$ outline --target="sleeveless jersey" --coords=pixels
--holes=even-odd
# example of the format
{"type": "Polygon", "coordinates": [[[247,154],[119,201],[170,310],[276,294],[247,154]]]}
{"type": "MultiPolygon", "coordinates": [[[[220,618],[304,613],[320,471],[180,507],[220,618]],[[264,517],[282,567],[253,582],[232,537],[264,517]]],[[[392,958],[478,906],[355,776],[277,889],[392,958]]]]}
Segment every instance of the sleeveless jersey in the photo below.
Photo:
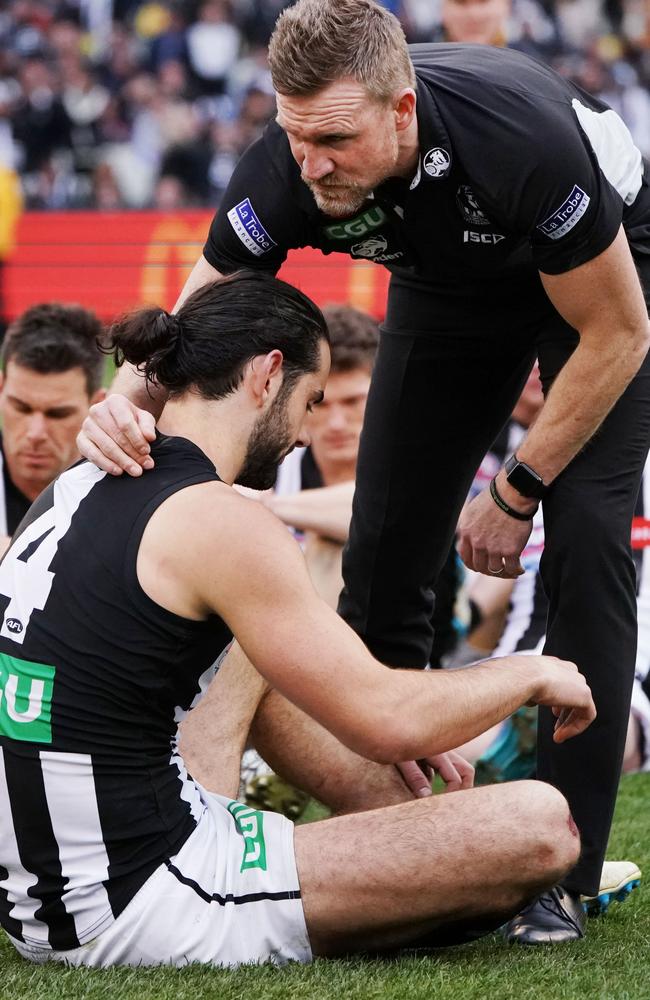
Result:
{"type": "Polygon", "coordinates": [[[187,439],[159,436],[152,446],[155,468],[138,478],[110,476],[83,461],[59,477],[32,505],[0,567],[0,923],[13,938],[59,950],[75,948],[100,934],[115,918],[164,859],[176,853],[195,828],[203,808],[197,788],[185,770],[174,740],[179,722],[215,673],[217,658],[233,637],[217,615],[200,622],[186,620],[158,606],[139,586],[135,563],[143,532],[154,511],[168,496],[190,485],[219,479],[209,458],[187,439]]]}

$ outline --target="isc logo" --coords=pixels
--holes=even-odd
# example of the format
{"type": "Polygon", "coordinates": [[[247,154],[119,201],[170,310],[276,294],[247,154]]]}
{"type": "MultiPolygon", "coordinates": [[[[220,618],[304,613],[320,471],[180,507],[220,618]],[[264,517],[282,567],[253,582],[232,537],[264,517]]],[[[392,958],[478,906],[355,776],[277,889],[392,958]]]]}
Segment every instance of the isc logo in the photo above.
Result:
{"type": "Polygon", "coordinates": [[[500,234],[480,232],[465,230],[463,234],[463,242],[468,243],[479,243],[485,245],[494,245],[505,239],[505,236],[500,234]]]}

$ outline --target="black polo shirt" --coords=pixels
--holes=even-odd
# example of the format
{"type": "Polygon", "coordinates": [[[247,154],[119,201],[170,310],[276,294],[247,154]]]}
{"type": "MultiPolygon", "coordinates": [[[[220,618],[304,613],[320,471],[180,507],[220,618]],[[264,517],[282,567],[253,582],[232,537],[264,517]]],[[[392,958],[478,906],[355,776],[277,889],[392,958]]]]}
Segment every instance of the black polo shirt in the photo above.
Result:
{"type": "Polygon", "coordinates": [[[647,168],[625,125],[614,111],[555,74],[550,68],[518,52],[482,46],[428,43],[410,47],[417,78],[417,112],[420,152],[418,169],[411,181],[392,179],[379,186],[363,208],[349,219],[333,219],[322,213],[301,177],[284,132],[273,122],[239,161],[203,248],[206,260],[223,274],[245,266],[277,272],[290,249],[308,246],[381,263],[408,284],[441,289],[505,280],[512,291],[512,278],[567,271],[597,256],[610,245],[623,221],[634,254],[650,254],[650,192],[647,168]]]}

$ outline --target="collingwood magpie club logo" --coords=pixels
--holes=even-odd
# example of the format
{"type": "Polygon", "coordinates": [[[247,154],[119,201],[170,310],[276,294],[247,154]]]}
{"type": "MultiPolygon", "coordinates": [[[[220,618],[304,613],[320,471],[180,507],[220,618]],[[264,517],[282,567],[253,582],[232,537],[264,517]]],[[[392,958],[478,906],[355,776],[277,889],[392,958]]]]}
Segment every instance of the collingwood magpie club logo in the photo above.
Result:
{"type": "Polygon", "coordinates": [[[490,221],[478,204],[475,194],[468,185],[460,185],[457,191],[456,198],[457,205],[461,214],[466,222],[474,226],[480,226],[489,225],[490,221]]]}
{"type": "Polygon", "coordinates": [[[388,244],[385,237],[378,235],[378,236],[369,238],[352,246],[350,251],[353,255],[371,259],[375,259],[380,257],[388,250],[388,244]]]}
{"type": "Polygon", "coordinates": [[[442,178],[448,173],[451,167],[451,158],[449,153],[444,148],[436,147],[429,150],[425,155],[423,161],[423,168],[427,175],[434,178],[442,178]]]}

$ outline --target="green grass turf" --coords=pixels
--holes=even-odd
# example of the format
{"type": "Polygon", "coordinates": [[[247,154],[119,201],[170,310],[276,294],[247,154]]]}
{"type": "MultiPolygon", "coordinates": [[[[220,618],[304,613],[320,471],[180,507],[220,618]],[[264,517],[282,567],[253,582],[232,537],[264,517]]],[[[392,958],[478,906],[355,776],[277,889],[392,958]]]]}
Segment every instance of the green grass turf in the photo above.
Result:
{"type": "Polygon", "coordinates": [[[495,937],[461,948],[445,950],[430,957],[406,957],[391,961],[318,961],[307,967],[292,966],[279,969],[268,966],[227,972],[202,968],[104,971],[76,970],[57,966],[35,967],[21,960],[3,936],[0,942],[0,1000],[105,1000],[198,1000],[203,997],[224,1000],[285,1000],[292,997],[301,1000],[384,1000],[389,997],[417,1000],[595,1000],[650,1000],[650,775],[633,775],[623,779],[608,857],[634,860],[647,872],[648,884],[622,904],[614,904],[606,916],[589,920],[587,939],[574,945],[540,949],[511,948],[495,937]]]}

